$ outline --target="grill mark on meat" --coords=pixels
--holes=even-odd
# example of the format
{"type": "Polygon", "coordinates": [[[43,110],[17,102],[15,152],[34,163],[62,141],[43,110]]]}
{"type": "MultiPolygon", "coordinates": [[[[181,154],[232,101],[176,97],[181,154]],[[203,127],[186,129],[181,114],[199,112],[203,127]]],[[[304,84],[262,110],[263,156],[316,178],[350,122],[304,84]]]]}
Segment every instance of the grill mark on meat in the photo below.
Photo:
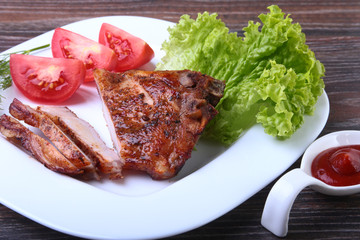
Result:
{"type": "Polygon", "coordinates": [[[14,144],[23,148],[26,150],[45,166],[51,170],[57,172],[69,175],[76,176],[83,174],[84,171],[80,169],[67,159],[52,145],[47,141],[41,137],[32,132],[15,119],[5,114],[0,117],[0,131],[8,140],[14,144]]]}
{"type": "Polygon", "coordinates": [[[190,156],[193,149],[206,124],[218,113],[214,107],[223,95],[225,83],[197,72],[187,71],[148,71],[134,70],[121,73],[112,73],[98,69],[94,72],[95,79],[103,104],[103,111],[106,118],[115,148],[125,161],[124,168],[145,171],[154,179],[166,179],[175,176],[190,156]],[[144,102],[144,98],[152,98],[144,102]]]}

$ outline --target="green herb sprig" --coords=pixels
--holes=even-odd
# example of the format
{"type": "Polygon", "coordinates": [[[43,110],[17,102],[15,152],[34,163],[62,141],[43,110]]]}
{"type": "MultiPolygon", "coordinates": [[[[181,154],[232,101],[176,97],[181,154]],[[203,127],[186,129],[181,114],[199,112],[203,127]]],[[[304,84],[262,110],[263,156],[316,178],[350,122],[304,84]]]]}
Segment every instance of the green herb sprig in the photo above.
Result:
{"type": "MultiPolygon", "coordinates": [[[[11,77],[9,63],[11,53],[12,54],[24,54],[28,55],[33,52],[39,50],[46,48],[50,46],[50,44],[45,44],[47,45],[44,45],[27,50],[23,50],[15,52],[3,54],[0,54],[0,89],[3,90],[7,89],[8,88],[12,85],[12,79],[11,77]]],[[[0,103],[1,101],[2,96],[0,94],[0,103]]]]}

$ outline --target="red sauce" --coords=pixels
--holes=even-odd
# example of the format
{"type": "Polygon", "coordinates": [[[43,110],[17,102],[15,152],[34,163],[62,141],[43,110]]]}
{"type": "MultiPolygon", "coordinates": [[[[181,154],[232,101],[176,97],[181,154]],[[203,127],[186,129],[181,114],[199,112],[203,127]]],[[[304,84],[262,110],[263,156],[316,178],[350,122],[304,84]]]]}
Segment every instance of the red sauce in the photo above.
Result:
{"type": "Polygon", "coordinates": [[[311,171],[313,176],[326,183],[330,185],[337,186],[347,186],[351,185],[360,184],[360,145],[347,145],[349,146],[344,146],[332,148],[326,150],[320,153],[314,160],[312,164],[311,171]]]}

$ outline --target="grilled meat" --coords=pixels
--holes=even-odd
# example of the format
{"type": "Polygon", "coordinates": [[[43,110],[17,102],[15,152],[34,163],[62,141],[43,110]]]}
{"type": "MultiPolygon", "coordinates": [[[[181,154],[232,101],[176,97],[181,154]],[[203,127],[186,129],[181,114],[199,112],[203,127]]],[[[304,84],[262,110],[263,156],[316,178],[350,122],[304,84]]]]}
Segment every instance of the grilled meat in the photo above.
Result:
{"type": "Polygon", "coordinates": [[[75,176],[82,174],[84,171],[80,169],[67,159],[52,145],[47,141],[41,137],[32,132],[15,119],[5,114],[0,117],[0,132],[10,141],[16,145],[21,146],[32,154],[37,160],[43,164],[48,168],[56,172],[62,173],[75,176]]]}
{"type": "Polygon", "coordinates": [[[108,148],[95,130],[89,123],[82,119],[81,119],[73,112],[68,107],[64,107],[40,106],[36,109],[43,113],[51,119],[62,131],[66,133],[85,154],[96,163],[98,169],[103,173],[109,175],[109,179],[118,179],[122,177],[121,170],[124,163],[119,157],[113,149],[108,148]]]}
{"type": "Polygon", "coordinates": [[[84,170],[85,174],[83,177],[93,179],[91,178],[99,179],[98,175],[95,168],[95,164],[79,149],[75,143],[64,134],[60,128],[56,126],[52,120],[44,114],[22,103],[17,99],[16,97],[10,105],[9,110],[10,114],[19,120],[24,120],[24,122],[32,126],[40,129],[44,134],[58,149],[67,159],[80,169],[84,170]]]}
{"type": "Polygon", "coordinates": [[[217,113],[214,107],[222,97],[225,85],[223,82],[197,72],[185,70],[181,71],[146,71],[134,70],[121,73],[113,73],[98,69],[94,71],[95,80],[103,103],[103,111],[116,149],[125,162],[124,168],[145,171],[154,179],[167,179],[175,176],[189,157],[199,137],[206,125],[217,113]]]}

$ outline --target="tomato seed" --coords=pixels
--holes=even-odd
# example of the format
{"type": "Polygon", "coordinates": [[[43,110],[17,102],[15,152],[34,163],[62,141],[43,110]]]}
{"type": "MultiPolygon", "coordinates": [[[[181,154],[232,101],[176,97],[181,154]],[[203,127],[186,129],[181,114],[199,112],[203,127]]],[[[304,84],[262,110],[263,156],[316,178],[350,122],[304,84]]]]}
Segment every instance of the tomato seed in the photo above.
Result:
{"type": "Polygon", "coordinates": [[[34,79],[38,76],[37,75],[36,73],[32,73],[30,74],[26,77],[30,80],[34,79]]]}

